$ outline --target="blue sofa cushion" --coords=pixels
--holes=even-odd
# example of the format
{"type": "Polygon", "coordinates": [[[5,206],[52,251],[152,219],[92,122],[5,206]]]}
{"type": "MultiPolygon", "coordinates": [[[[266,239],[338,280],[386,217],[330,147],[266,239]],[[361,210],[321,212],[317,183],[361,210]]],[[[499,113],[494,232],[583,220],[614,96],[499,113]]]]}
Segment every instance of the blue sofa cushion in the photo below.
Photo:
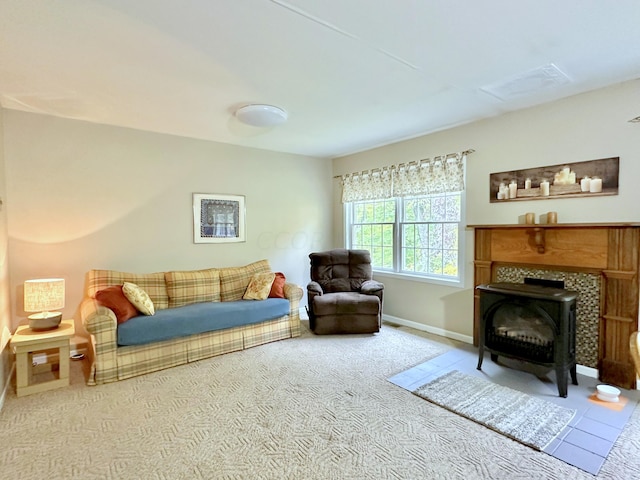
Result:
{"type": "Polygon", "coordinates": [[[279,318],[289,313],[290,304],[288,300],[277,298],[269,298],[265,300],[247,300],[220,302],[209,302],[197,303],[175,308],[157,310],[154,316],[135,316],[117,327],[118,346],[140,345],[217,330],[258,323],[279,318]]]}

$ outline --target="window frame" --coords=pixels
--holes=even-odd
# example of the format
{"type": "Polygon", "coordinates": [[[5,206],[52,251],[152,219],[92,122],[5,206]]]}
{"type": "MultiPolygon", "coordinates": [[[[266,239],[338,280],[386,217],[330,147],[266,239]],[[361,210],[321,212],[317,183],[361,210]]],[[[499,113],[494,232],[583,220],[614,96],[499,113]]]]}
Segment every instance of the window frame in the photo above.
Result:
{"type": "MultiPolygon", "coordinates": [[[[448,192],[460,194],[460,218],[458,222],[458,273],[457,277],[429,274],[413,273],[401,270],[403,249],[402,244],[402,225],[413,222],[402,222],[402,210],[404,199],[400,197],[393,197],[385,200],[395,200],[395,220],[393,224],[393,236],[394,240],[393,255],[394,270],[372,267],[376,276],[386,277],[462,288],[464,287],[465,271],[464,267],[466,249],[465,240],[466,194],[464,190],[460,192],[448,192]]],[[[345,248],[351,248],[353,223],[355,210],[355,202],[348,202],[343,205],[344,229],[344,240],[345,248]]],[[[432,223],[436,224],[457,223],[455,222],[419,222],[427,224],[432,223]]],[[[384,224],[384,222],[374,225],[384,224]]],[[[386,199],[377,199],[381,201],[386,199]]]]}

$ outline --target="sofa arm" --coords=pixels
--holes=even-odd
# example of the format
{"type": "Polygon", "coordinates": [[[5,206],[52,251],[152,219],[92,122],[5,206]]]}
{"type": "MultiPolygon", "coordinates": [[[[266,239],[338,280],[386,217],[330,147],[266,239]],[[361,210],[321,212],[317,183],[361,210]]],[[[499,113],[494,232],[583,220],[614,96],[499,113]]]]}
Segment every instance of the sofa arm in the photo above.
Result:
{"type": "Polygon", "coordinates": [[[303,291],[301,287],[295,284],[291,283],[285,283],[284,288],[284,292],[285,298],[289,300],[290,304],[290,314],[295,318],[299,318],[299,306],[300,300],[303,295],[303,291]]]}
{"type": "Polygon", "coordinates": [[[99,304],[95,299],[89,298],[85,298],[82,302],[80,311],[83,324],[86,330],[91,334],[92,362],[88,385],[100,384],[115,381],[117,380],[117,321],[115,313],[110,309],[99,304]]]}
{"type": "Polygon", "coordinates": [[[300,336],[300,322],[299,307],[300,301],[303,295],[303,291],[301,287],[292,283],[285,283],[284,288],[284,292],[285,298],[289,300],[290,306],[289,316],[290,320],[291,334],[292,337],[300,336]]]}
{"type": "Polygon", "coordinates": [[[298,301],[302,298],[303,294],[302,288],[296,284],[290,283],[285,283],[284,288],[284,292],[285,298],[291,301],[298,301]]]}

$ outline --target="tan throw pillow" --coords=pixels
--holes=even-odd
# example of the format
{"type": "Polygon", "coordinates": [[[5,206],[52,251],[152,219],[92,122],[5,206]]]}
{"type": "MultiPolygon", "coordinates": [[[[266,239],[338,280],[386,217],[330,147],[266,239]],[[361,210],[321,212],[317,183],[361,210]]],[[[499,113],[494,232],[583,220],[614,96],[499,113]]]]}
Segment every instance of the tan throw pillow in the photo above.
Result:
{"type": "Polygon", "coordinates": [[[253,275],[243,296],[243,300],[263,300],[267,298],[271,290],[271,287],[275,278],[275,273],[258,273],[253,275]]]}
{"type": "Polygon", "coordinates": [[[125,296],[143,315],[155,315],[155,310],[154,305],[148,294],[144,290],[134,283],[124,282],[122,289],[125,296]]]}

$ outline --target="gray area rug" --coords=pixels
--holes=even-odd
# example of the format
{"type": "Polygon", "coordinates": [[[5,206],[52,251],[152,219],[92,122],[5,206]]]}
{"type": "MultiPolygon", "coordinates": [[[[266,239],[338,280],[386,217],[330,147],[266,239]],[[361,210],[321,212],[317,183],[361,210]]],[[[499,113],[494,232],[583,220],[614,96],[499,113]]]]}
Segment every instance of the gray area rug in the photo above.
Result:
{"type": "MultiPolygon", "coordinates": [[[[314,336],[305,326],[302,337],[276,342],[107,385],[87,387],[84,383],[88,361],[72,363],[71,386],[18,399],[11,390],[0,414],[0,478],[4,480],[132,480],[200,480],[205,479],[244,480],[482,479],[593,480],[594,476],[444,409],[388,382],[387,378],[443,353],[451,346],[430,340],[415,331],[386,325],[379,334],[314,336]]],[[[640,478],[640,408],[634,414],[596,479],[640,478]]]]}
{"type": "Polygon", "coordinates": [[[510,388],[498,385],[484,379],[468,375],[455,370],[442,375],[412,392],[421,397],[533,448],[543,450],[563,430],[576,414],[576,410],[568,409],[510,388]]]}

